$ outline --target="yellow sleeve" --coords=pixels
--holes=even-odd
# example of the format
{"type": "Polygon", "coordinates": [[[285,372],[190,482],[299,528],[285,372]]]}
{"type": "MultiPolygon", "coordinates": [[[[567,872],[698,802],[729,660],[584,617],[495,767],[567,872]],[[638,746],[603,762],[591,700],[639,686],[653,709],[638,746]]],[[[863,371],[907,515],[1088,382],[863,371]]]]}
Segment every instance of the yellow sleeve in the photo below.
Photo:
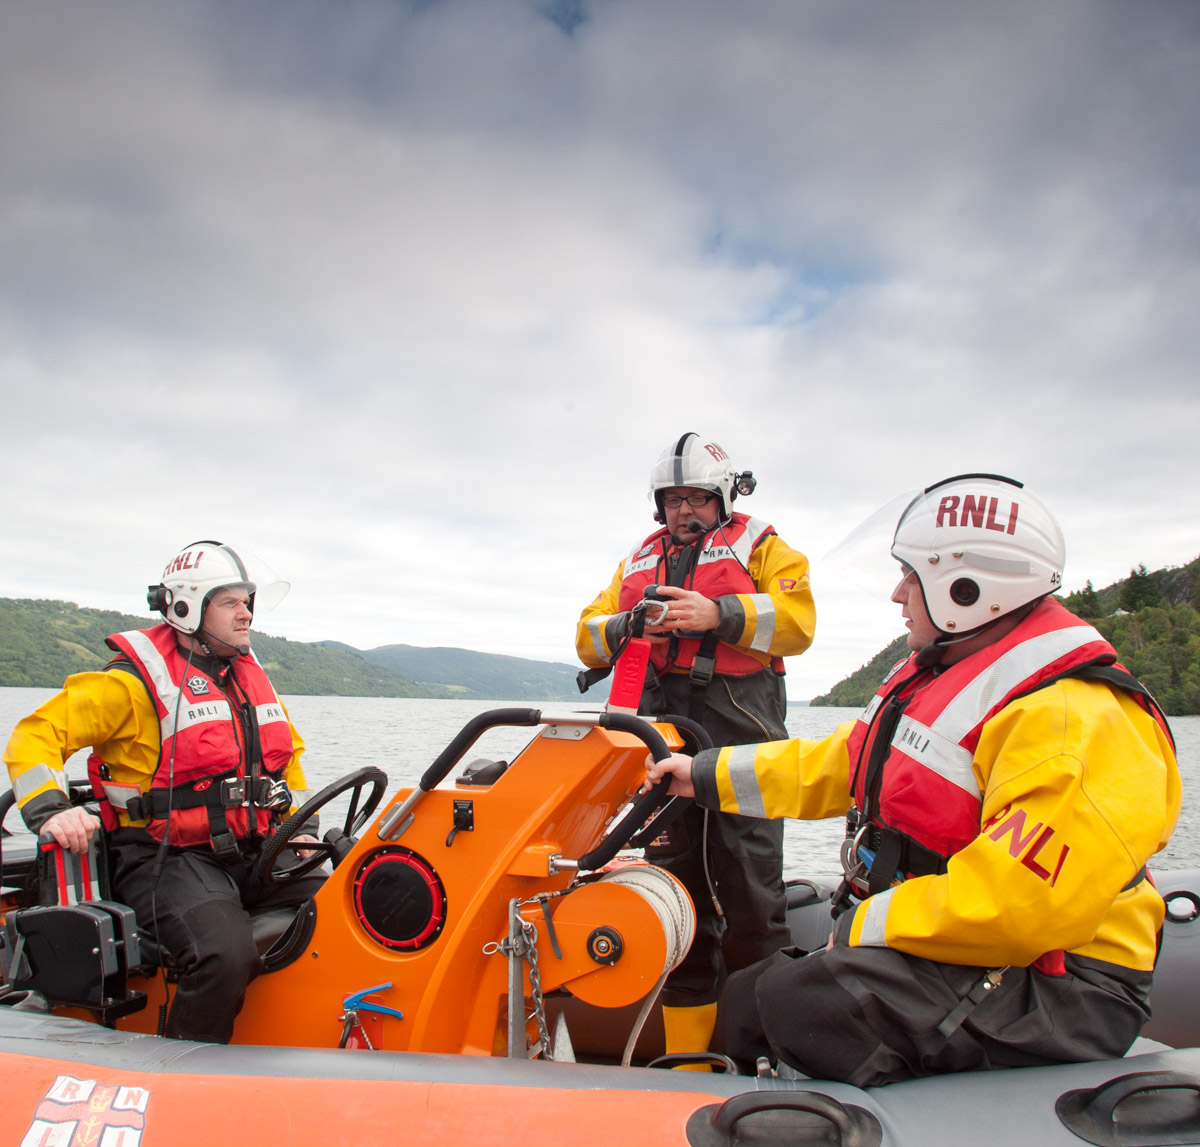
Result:
{"type": "MultiPolygon", "coordinates": [[[[310,795],[306,778],[300,759],[306,748],[305,743],[288,716],[288,722],[293,744],[293,755],[283,771],[283,778],[293,796],[293,803],[289,815],[307,800],[310,795]]],[[[283,712],[287,713],[286,705],[283,712]]]]}
{"type": "Polygon", "coordinates": [[[6,746],[4,758],[22,816],[39,824],[49,812],[67,805],[67,780],[64,761],[79,749],[91,747],[112,766],[114,780],[142,785],[152,777],[159,758],[160,732],[156,711],[140,679],[122,671],[80,673],[68,678],[62,690],[17,724],[6,746]]]}
{"type": "Polygon", "coordinates": [[[1152,967],[1154,915],[1161,921],[1161,901],[1146,882],[1124,890],[1151,856],[1165,845],[1179,813],[1180,785],[1174,755],[1158,724],[1131,698],[1097,682],[1067,679],[1007,706],[985,726],[974,759],[985,786],[980,836],[949,860],[946,874],[912,879],[870,898],[857,907],[847,936],[852,945],[887,946],[937,961],[985,966],[1028,965],[1045,952],[1061,949],[1112,958],[1123,951],[1122,963],[1152,967]]]}
{"type": "Polygon", "coordinates": [[[729,605],[722,604],[722,623],[718,628],[718,636],[728,644],[744,652],[755,653],[771,658],[798,655],[810,646],[815,630],[816,614],[809,578],[809,562],[804,554],[791,548],[774,534],[766,537],[750,556],[747,569],[759,592],[729,596],[737,601],[735,614],[740,612],[742,621],[740,633],[731,638],[724,635],[729,632],[729,605]]]}
{"type": "Polygon", "coordinates": [[[724,811],[769,818],[823,819],[844,814],[850,805],[847,740],[855,724],[852,720],[841,725],[828,737],[820,741],[798,739],[730,747],[697,755],[693,770],[698,802],[724,811]]]}
{"type": "Polygon", "coordinates": [[[598,668],[610,664],[615,641],[610,642],[607,632],[608,625],[619,613],[618,605],[624,574],[625,563],[622,559],[611,581],[581,613],[576,632],[576,649],[581,662],[590,668],[598,668]]]}

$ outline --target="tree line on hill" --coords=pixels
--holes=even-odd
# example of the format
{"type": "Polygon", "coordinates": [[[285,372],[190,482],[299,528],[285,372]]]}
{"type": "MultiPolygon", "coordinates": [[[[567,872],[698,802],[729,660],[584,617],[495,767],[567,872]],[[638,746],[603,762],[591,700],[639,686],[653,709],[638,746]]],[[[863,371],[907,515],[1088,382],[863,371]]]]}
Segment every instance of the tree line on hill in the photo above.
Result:
{"type": "MultiPolygon", "coordinates": [[[[252,646],[280,695],[305,695],[557,701],[579,698],[574,682],[575,667],[465,650],[390,646],[364,652],[338,642],[299,643],[254,631],[252,646]]],[[[102,669],[112,655],[104,639],[114,632],[148,627],[162,620],[88,608],[64,601],[0,598],[0,686],[59,688],[70,673],[102,669]]]]}
{"type": "MultiPolygon", "coordinates": [[[[253,647],[280,694],[558,701],[578,699],[572,666],[457,649],[429,649],[395,644],[364,652],[336,642],[304,643],[254,632],[253,647]]],[[[1083,589],[1059,598],[1067,608],[1091,622],[1116,648],[1122,663],[1152,692],[1169,715],[1200,715],[1200,560],[1151,572],[1141,563],[1126,578],[1097,591],[1089,580],[1083,589]]],[[[65,601],[0,599],[0,685],[58,688],[70,673],[102,668],[111,655],[103,640],[110,633],[153,625],[158,619],[87,608],[65,601]]],[[[870,700],[888,669],[907,653],[903,634],[853,674],[809,702],[813,705],[861,707],[870,700]]],[[[604,700],[602,688],[588,694],[588,703],[604,700]]]]}
{"type": "MultiPolygon", "coordinates": [[[[1170,716],[1200,715],[1200,557],[1185,566],[1149,571],[1143,563],[1131,570],[1130,576],[1097,591],[1090,579],[1082,590],[1058,598],[1069,610],[1092,623],[1115,648],[1122,664],[1147,687],[1170,716]]],[[[902,634],[864,666],[834,686],[829,692],[811,700],[810,705],[861,707],[868,703],[888,669],[907,653],[906,638],[902,634]]]]}

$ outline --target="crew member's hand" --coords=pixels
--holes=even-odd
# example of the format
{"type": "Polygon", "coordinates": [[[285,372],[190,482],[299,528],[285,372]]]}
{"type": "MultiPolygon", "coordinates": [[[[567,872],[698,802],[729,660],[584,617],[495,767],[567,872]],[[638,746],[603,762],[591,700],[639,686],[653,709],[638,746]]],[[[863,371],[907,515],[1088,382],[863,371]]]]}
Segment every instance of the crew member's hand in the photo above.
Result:
{"type": "Polygon", "coordinates": [[[719,609],[715,601],[698,592],[680,587],[660,586],[659,593],[672,599],[663,622],[655,628],[661,632],[674,630],[705,631],[715,628],[720,620],[719,609]]]}
{"type": "MultiPolygon", "coordinates": [[[[670,636],[663,631],[663,627],[658,624],[651,624],[649,610],[643,622],[643,631],[641,636],[650,642],[652,646],[664,645],[670,641],[670,636]]],[[[665,619],[666,611],[656,607],[653,612],[661,619],[665,619]]],[[[632,623],[632,613],[626,613],[626,617],[630,618],[630,626],[632,623]]],[[[627,631],[632,633],[631,629],[627,631]]]]}
{"type": "MultiPolygon", "coordinates": [[[[318,843],[317,838],[310,834],[302,834],[294,837],[292,843],[297,844],[308,842],[318,843]]],[[[295,849],[295,854],[302,860],[307,859],[314,855],[314,850],[308,849],[295,849]]]]}
{"type": "Polygon", "coordinates": [[[50,834],[61,847],[77,853],[85,850],[91,837],[100,827],[100,821],[83,807],[75,806],[56,813],[44,822],[39,831],[50,834]]]}
{"type": "Polygon", "coordinates": [[[692,779],[693,758],[679,754],[673,754],[664,760],[656,762],[648,755],[646,762],[647,774],[645,783],[641,787],[640,792],[647,792],[665,776],[671,777],[668,793],[673,796],[694,797],[694,790],[692,779]]]}

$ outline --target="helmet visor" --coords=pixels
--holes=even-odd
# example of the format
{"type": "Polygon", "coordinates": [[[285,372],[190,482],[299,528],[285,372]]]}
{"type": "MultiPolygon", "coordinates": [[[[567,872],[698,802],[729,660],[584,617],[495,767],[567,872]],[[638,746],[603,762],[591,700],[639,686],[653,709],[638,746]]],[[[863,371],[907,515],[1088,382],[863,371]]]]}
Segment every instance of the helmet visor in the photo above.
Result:
{"type": "Polygon", "coordinates": [[[243,576],[241,581],[228,583],[234,585],[243,584],[254,597],[254,608],[256,613],[260,610],[271,610],[281,602],[290,589],[290,583],[280,577],[276,570],[252,552],[236,544],[229,544],[221,547],[235,563],[243,576]]]}
{"type": "Polygon", "coordinates": [[[880,600],[889,601],[902,575],[901,568],[891,552],[898,524],[905,511],[924,491],[912,488],[896,496],[871,514],[825,555],[824,562],[846,579],[880,600]]]}

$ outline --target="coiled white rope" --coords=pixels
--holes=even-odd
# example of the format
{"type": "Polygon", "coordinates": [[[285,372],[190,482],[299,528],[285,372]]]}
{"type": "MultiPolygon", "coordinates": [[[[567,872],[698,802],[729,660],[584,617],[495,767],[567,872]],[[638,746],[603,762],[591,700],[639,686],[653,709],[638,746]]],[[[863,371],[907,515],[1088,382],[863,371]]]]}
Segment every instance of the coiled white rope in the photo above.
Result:
{"type": "Polygon", "coordinates": [[[675,879],[663,870],[649,865],[629,865],[604,874],[600,880],[629,886],[652,907],[660,923],[666,943],[666,953],[662,972],[654,988],[647,996],[629,1037],[622,1058],[622,1066],[630,1066],[633,1053],[647,1018],[668,976],[684,960],[695,934],[695,914],[689,899],[675,879]]]}

